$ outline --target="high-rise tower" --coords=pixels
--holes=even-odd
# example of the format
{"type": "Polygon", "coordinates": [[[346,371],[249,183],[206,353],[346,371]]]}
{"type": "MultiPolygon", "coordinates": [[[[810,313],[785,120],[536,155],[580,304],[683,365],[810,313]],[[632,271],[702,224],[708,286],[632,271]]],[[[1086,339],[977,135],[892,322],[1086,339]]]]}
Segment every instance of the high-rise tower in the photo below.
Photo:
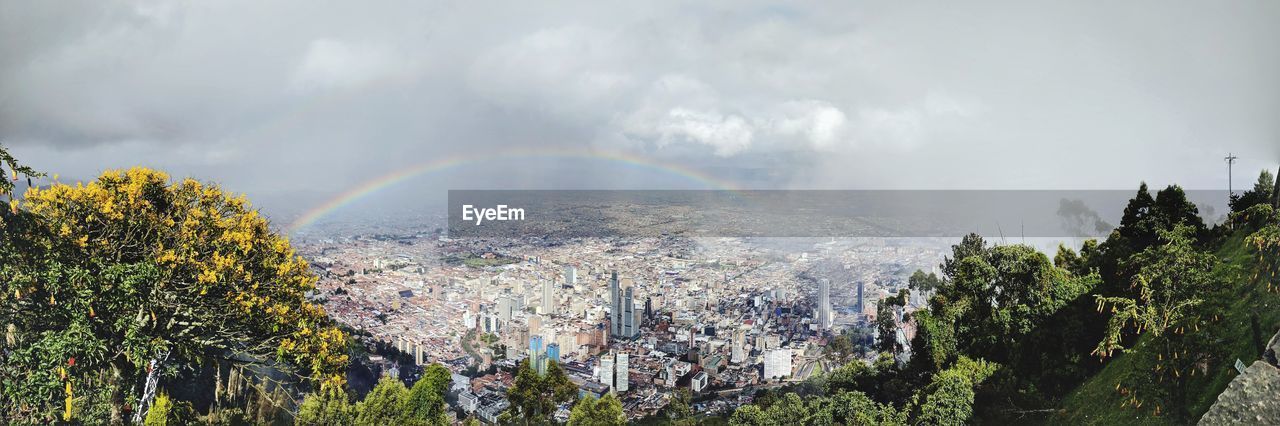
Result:
{"type": "Polygon", "coordinates": [[[626,392],[629,388],[629,355],[626,353],[618,353],[615,362],[616,369],[615,376],[615,390],[619,393],[626,392]]]}
{"type": "Polygon", "coordinates": [[[634,286],[625,288],[621,303],[622,305],[622,327],[620,336],[628,339],[636,337],[639,333],[639,330],[641,318],[639,317],[642,312],[637,310],[635,304],[634,286]]]}
{"type": "Polygon", "coordinates": [[[543,280],[542,297],[542,313],[545,315],[551,315],[555,313],[556,305],[557,305],[556,300],[555,284],[554,280],[543,280]]]}
{"type": "Polygon", "coordinates": [[[621,292],[619,286],[618,276],[616,271],[612,272],[609,284],[610,304],[610,335],[617,336],[622,334],[622,311],[621,292]]]}
{"type": "Polygon", "coordinates": [[[832,318],[832,308],[829,295],[830,291],[830,281],[827,279],[822,279],[819,281],[818,294],[817,321],[819,329],[824,330],[829,329],[833,323],[832,318]]]}
{"type": "Polygon", "coordinates": [[[856,297],[856,312],[859,314],[863,313],[864,309],[864,281],[858,281],[856,285],[857,286],[856,297]]]}

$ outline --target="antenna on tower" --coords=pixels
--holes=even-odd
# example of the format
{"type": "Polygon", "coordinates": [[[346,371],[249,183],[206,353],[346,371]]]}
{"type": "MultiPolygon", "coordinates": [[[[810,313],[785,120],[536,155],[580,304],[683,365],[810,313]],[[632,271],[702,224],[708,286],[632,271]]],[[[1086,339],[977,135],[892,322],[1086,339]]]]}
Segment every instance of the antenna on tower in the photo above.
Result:
{"type": "Polygon", "coordinates": [[[1232,174],[1232,167],[1234,163],[1239,158],[1230,153],[1224,159],[1228,164],[1229,174],[1229,196],[1234,195],[1233,189],[1232,174]]]}

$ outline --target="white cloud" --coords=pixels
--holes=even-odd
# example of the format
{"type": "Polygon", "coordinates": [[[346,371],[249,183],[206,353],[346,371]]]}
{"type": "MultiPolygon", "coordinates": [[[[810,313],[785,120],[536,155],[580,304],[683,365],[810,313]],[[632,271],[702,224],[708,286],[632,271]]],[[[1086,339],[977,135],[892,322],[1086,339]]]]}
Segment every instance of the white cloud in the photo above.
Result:
{"type": "Polygon", "coordinates": [[[716,154],[724,156],[738,153],[750,147],[754,131],[743,117],[735,115],[726,115],[711,111],[698,111],[682,108],[674,108],[663,119],[654,124],[655,131],[660,137],[659,146],[679,141],[690,141],[708,145],[714,148],[716,154]]]}
{"type": "Polygon", "coordinates": [[[846,133],[847,117],[843,111],[828,102],[813,100],[787,102],[782,104],[779,109],[780,118],[773,120],[770,124],[774,131],[782,135],[801,135],[811,148],[821,150],[828,150],[842,147],[845,143],[850,142],[846,133]]]}
{"type": "Polygon", "coordinates": [[[73,169],[134,164],[154,144],[153,157],[213,167],[195,170],[215,180],[306,189],[325,178],[358,181],[394,162],[495,151],[517,144],[555,143],[560,148],[632,150],[693,166],[773,161],[745,174],[801,184],[812,170],[815,182],[866,182],[870,177],[931,187],[936,180],[970,174],[976,183],[1005,182],[1009,176],[1034,176],[1042,181],[1091,179],[1101,187],[1125,186],[1142,179],[1181,182],[1193,187],[1226,186],[1219,159],[1229,150],[1242,156],[1240,168],[1274,167],[1280,132],[1280,97],[1275,97],[1280,51],[1267,43],[1280,37],[1280,2],[1168,5],[1151,0],[1121,6],[1074,2],[1031,8],[1011,2],[940,13],[937,7],[901,2],[840,2],[811,6],[742,1],[723,3],[654,2],[557,4],[518,2],[488,5],[412,1],[336,2],[300,15],[306,1],[145,2],[104,0],[76,2],[13,2],[0,17],[0,140],[16,149],[47,148],[43,168],[71,174],[58,150],[78,152],[73,169]],[[1103,172],[1079,174],[1084,163],[1103,172]]]}
{"type": "Polygon", "coordinates": [[[598,117],[608,112],[599,108],[631,90],[636,77],[627,69],[625,53],[612,50],[613,33],[579,25],[538,30],[502,44],[479,54],[471,66],[469,77],[471,88],[491,102],[500,105],[547,110],[567,115],[598,117]]]}
{"type": "Polygon", "coordinates": [[[292,88],[300,90],[348,88],[357,86],[404,71],[410,65],[403,57],[384,45],[370,44],[358,44],[332,39],[318,39],[311,42],[294,73],[292,80],[292,88]]]}

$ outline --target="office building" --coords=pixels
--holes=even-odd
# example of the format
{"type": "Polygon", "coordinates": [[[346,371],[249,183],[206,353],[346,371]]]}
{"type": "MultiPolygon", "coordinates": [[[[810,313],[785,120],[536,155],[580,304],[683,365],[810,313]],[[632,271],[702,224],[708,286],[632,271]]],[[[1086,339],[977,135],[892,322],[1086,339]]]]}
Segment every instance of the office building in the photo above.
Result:
{"type": "Polygon", "coordinates": [[[746,361],[745,344],[745,331],[740,329],[735,330],[732,345],[730,362],[736,364],[740,364],[746,361]]]}
{"type": "Polygon", "coordinates": [[[543,337],[539,335],[530,336],[529,343],[529,356],[531,359],[535,357],[543,351],[543,337]]]}
{"type": "Polygon", "coordinates": [[[566,265],[564,268],[564,284],[570,286],[577,285],[576,274],[576,268],[572,265],[566,265]]]}
{"type": "Polygon", "coordinates": [[[556,343],[551,343],[546,346],[545,354],[548,361],[559,363],[561,362],[560,355],[560,344],[556,343]]]}
{"type": "Polygon", "coordinates": [[[498,299],[497,304],[497,314],[499,319],[504,322],[508,322],[512,319],[515,308],[515,301],[513,298],[504,296],[498,299]]]}
{"type": "Polygon", "coordinates": [[[827,279],[820,279],[819,284],[817,298],[817,325],[819,330],[829,330],[833,322],[832,312],[832,308],[830,300],[830,281],[827,279]]]}
{"type": "Polygon", "coordinates": [[[619,287],[617,272],[613,271],[609,283],[610,317],[610,336],[617,336],[621,335],[622,319],[621,300],[622,294],[619,287]]]}
{"type": "Polygon", "coordinates": [[[554,280],[544,280],[542,287],[542,299],[541,310],[544,315],[551,315],[556,313],[557,300],[556,299],[556,286],[554,280]]]}
{"type": "Polygon", "coordinates": [[[691,379],[690,384],[690,388],[691,392],[695,394],[700,392],[706,388],[709,382],[709,378],[708,374],[704,371],[698,371],[691,379]]]}
{"type": "Polygon", "coordinates": [[[616,369],[615,374],[615,390],[619,393],[623,393],[627,391],[629,387],[629,355],[625,353],[618,353],[615,362],[616,369]]]}
{"type": "Polygon", "coordinates": [[[533,314],[528,317],[528,330],[531,335],[537,334],[541,334],[542,328],[542,324],[543,320],[541,315],[533,314]]]}
{"type": "Polygon", "coordinates": [[[620,288],[617,272],[612,272],[609,287],[611,304],[610,309],[610,330],[613,337],[632,339],[639,335],[641,319],[639,315],[643,313],[636,310],[635,301],[634,286],[629,286],[624,289],[620,288]]]}
{"type": "Polygon", "coordinates": [[[856,285],[856,313],[861,314],[864,312],[864,305],[865,301],[864,296],[864,281],[858,281],[856,285]]]}
{"type": "Polygon", "coordinates": [[[791,350],[787,349],[775,349],[769,351],[765,354],[764,369],[763,374],[765,379],[782,378],[790,376],[792,372],[792,358],[791,350]]]}
{"type": "Polygon", "coordinates": [[[612,353],[601,355],[598,368],[598,381],[608,386],[611,390],[614,389],[614,377],[615,373],[614,358],[612,353]]]}
{"type": "Polygon", "coordinates": [[[642,311],[636,310],[635,302],[634,287],[627,287],[624,291],[622,303],[622,325],[620,337],[632,339],[639,335],[642,311]]]}

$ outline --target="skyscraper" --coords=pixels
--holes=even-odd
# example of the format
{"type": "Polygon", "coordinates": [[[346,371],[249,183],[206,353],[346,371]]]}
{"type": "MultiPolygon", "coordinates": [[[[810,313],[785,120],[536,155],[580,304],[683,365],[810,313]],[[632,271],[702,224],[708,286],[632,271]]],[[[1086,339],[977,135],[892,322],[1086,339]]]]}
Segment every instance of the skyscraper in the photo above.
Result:
{"type": "Polygon", "coordinates": [[[745,347],[745,332],[741,329],[736,329],[734,333],[731,352],[731,362],[737,364],[743,363],[746,359],[745,347]]]}
{"type": "Polygon", "coordinates": [[[560,362],[560,345],[557,343],[551,343],[546,346],[546,358],[550,361],[558,363],[560,362]]]}
{"type": "Polygon", "coordinates": [[[817,322],[820,330],[826,330],[830,328],[833,322],[832,313],[832,308],[829,295],[830,291],[830,281],[827,279],[821,279],[819,282],[818,293],[817,322]]]}
{"type": "Polygon", "coordinates": [[[864,311],[864,281],[858,281],[856,285],[857,286],[856,295],[856,312],[860,314],[864,311]]]}
{"type": "Polygon", "coordinates": [[[572,265],[566,265],[564,268],[564,281],[565,285],[571,286],[576,285],[576,268],[572,265]]]}
{"type": "Polygon", "coordinates": [[[619,394],[627,391],[629,387],[629,355],[626,353],[618,353],[615,362],[616,367],[615,378],[615,389],[619,394]]]}
{"type": "Polygon", "coordinates": [[[544,280],[542,288],[542,313],[545,315],[550,315],[555,314],[556,302],[556,295],[555,288],[556,286],[554,280],[544,280]]]}
{"type": "Polygon", "coordinates": [[[615,337],[631,339],[638,335],[641,322],[640,311],[636,310],[635,301],[634,287],[621,288],[615,271],[610,278],[610,296],[611,300],[610,315],[610,334],[615,337]]]}
{"type": "Polygon", "coordinates": [[[790,349],[776,349],[770,351],[765,354],[765,358],[763,375],[765,379],[779,378],[790,376],[792,372],[792,354],[790,349]]]}
{"type": "Polygon", "coordinates": [[[503,296],[497,300],[497,313],[499,319],[505,322],[510,322],[516,309],[514,299],[508,296],[503,296]]]}
{"type": "Polygon", "coordinates": [[[599,376],[598,380],[602,383],[606,385],[611,389],[615,389],[615,377],[614,354],[611,352],[600,357],[599,372],[599,376]]]}
{"type": "Polygon", "coordinates": [[[610,300],[610,335],[614,336],[618,336],[622,334],[622,323],[621,294],[619,286],[618,276],[615,270],[611,275],[609,286],[610,300]]]}
{"type": "Polygon", "coordinates": [[[530,366],[540,375],[545,374],[546,370],[547,355],[543,348],[544,338],[540,335],[534,335],[530,337],[528,360],[530,366]]]}
{"type": "Polygon", "coordinates": [[[530,336],[529,347],[529,357],[532,359],[536,358],[536,356],[542,353],[543,349],[543,337],[540,335],[530,336]]]}
{"type": "Polygon", "coordinates": [[[634,287],[627,287],[624,292],[621,302],[622,306],[622,327],[620,336],[628,339],[634,338],[639,334],[639,330],[641,318],[639,316],[642,312],[635,309],[634,287]]]}

